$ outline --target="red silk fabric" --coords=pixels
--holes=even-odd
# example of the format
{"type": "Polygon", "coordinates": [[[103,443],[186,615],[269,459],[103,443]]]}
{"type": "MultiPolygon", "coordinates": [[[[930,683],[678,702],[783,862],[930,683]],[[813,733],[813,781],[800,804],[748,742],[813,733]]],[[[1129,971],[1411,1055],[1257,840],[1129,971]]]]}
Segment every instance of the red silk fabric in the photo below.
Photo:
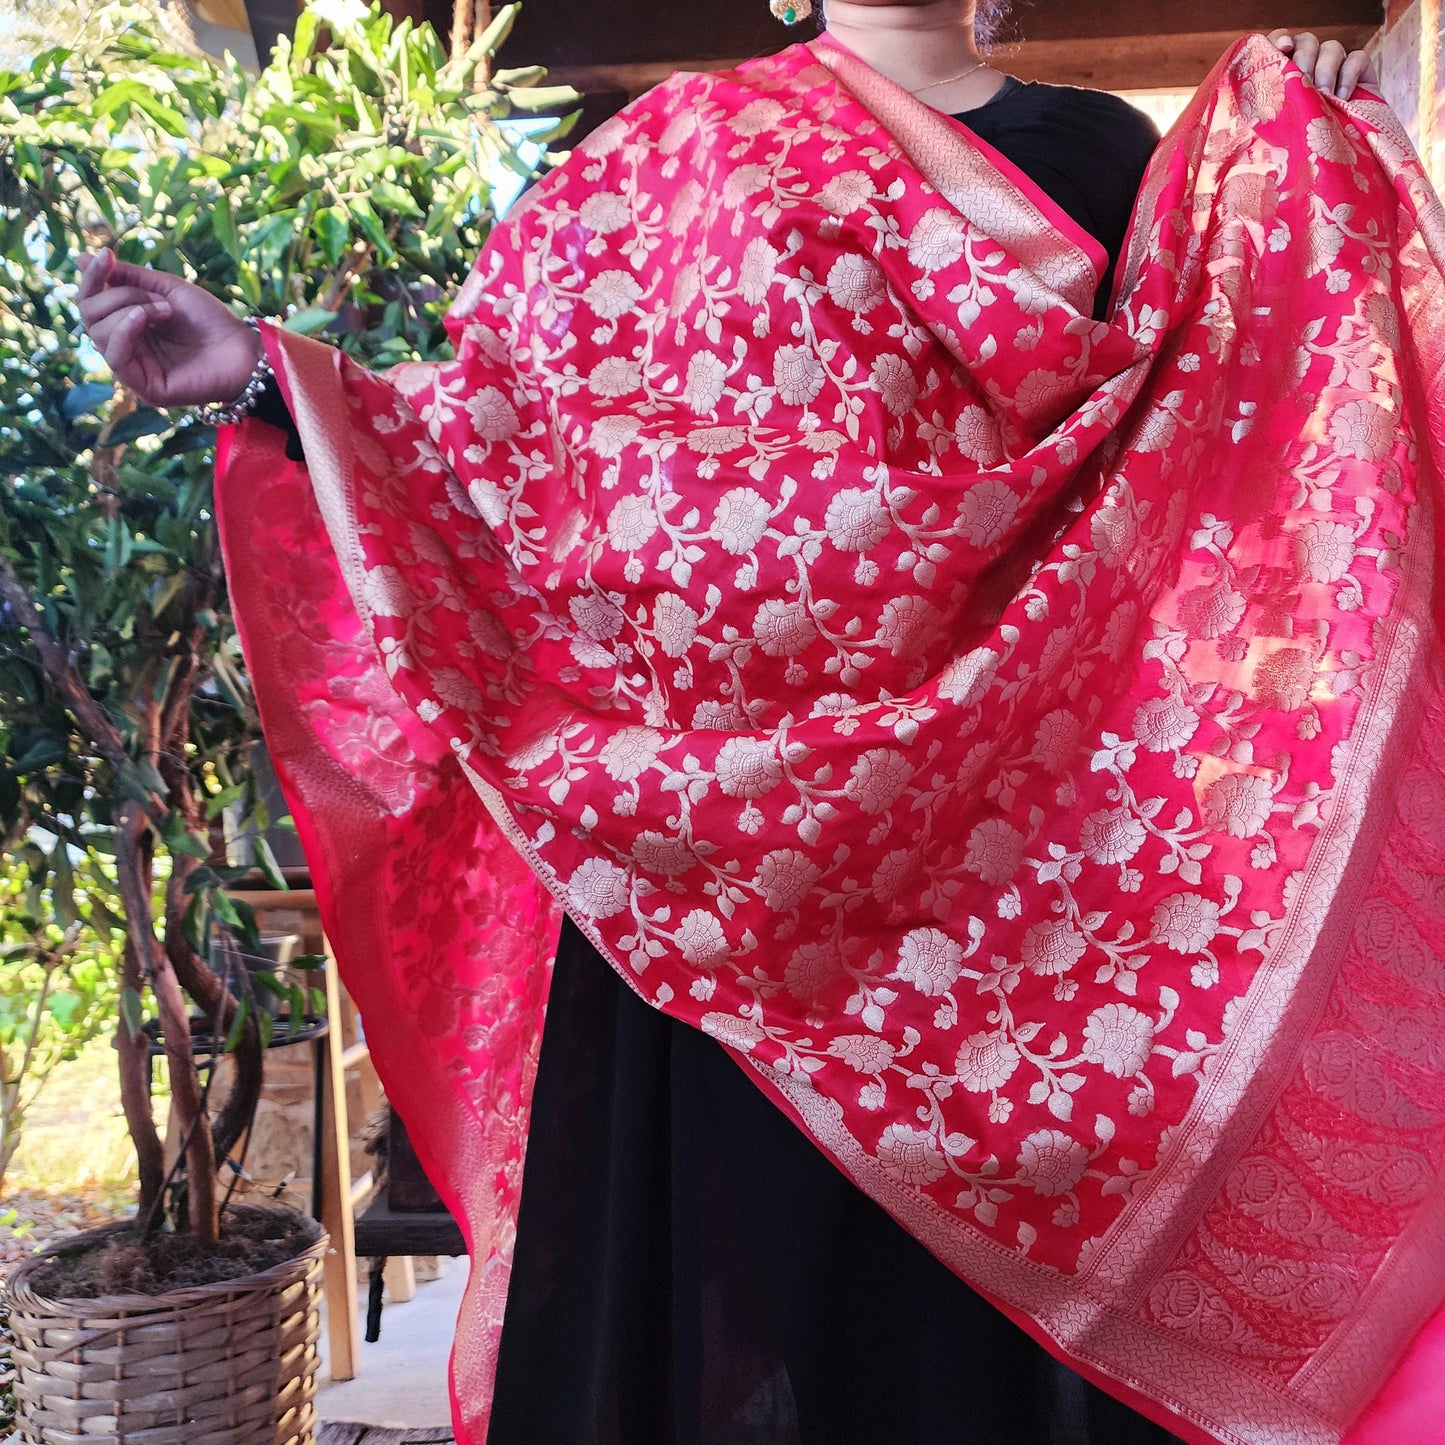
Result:
{"type": "Polygon", "coordinates": [[[267,341],[306,447],[303,470],[257,425],[230,439],[220,494],[232,583],[268,731],[326,900],[326,922],[390,1090],[469,1232],[478,1266],[455,1357],[459,1439],[482,1445],[545,999],[554,896],[646,1001],[716,1036],[847,1174],[958,1273],[1086,1373],[1195,1441],[1338,1442],[1445,1300],[1445,724],[1438,582],[1442,217],[1398,126],[1380,102],[1333,103],[1263,41],[1228,55],[1150,168],[1108,323],[1091,320],[1100,249],[988,148],[825,41],[722,75],[676,77],[593,135],[498,228],[450,319],[457,360],[373,377],[319,344],[272,330],[267,341]]]}

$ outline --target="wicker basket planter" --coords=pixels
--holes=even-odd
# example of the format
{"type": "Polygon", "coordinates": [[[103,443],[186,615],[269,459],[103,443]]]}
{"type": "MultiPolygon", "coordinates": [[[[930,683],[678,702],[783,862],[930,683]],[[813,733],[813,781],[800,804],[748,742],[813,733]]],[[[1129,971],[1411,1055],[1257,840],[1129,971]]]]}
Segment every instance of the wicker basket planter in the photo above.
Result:
{"type": "Polygon", "coordinates": [[[318,1223],[308,1220],[312,1239],[298,1256],[261,1273],[221,1283],[177,1289],[163,1295],[112,1296],[86,1300],[52,1300],[37,1295],[28,1283],[48,1255],[103,1241],[130,1226],[116,1225],[63,1239],[13,1269],[5,1286],[13,1334],[20,1440],[27,1445],[314,1445],[322,1256],[328,1240],[318,1223]]]}

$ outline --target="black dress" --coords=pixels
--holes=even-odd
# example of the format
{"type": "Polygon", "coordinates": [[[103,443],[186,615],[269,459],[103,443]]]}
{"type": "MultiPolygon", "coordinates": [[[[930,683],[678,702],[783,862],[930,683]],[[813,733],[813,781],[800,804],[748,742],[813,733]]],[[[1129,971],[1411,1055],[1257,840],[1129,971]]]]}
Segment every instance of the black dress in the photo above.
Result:
{"type": "MultiPolygon", "coordinates": [[[[975,1294],[860,1191],[763,1095],[716,1041],[647,1007],[568,922],[561,939],[543,1041],[489,1445],[1164,1445],[1175,1438],[1086,1383],[975,1294]]],[[[990,103],[961,119],[1018,166],[1117,258],[1142,175],[1159,136],[1149,121],[1122,101],[1101,93],[1010,81],[990,103]]]]}

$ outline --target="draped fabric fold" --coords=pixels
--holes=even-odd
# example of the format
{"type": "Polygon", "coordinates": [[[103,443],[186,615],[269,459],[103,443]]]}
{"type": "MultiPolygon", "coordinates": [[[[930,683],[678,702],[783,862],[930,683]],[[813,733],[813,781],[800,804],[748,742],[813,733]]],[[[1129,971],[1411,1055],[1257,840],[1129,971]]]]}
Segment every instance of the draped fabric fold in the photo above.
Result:
{"type": "Polygon", "coordinates": [[[266,342],[306,447],[302,468],[256,423],[227,438],[218,491],[233,592],[268,734],[323,893],[326,924],[391,1094],[469,1234],[477,1266],[454,1357],[458,1439],[482,1445],[558,902],[647,1002],[715,1036],[838,1165],[944,1262],[1086,1374],[1193,1441],[1324,1445],[1423,1409],[1445,1293],[1445,710],[1439,579],[1445,226],[1406,139],[1383,103],[1323,98],[1266,42],[1245,41],[1224,59],[1151,166],[1106,323],[1092,320],[1102,252],[1005,160],[826,40],[722,75],[678,76],[596,132],[498,228],[449,320],[457,359],[374,376],[314,342],[272,329],[266,342]]]}

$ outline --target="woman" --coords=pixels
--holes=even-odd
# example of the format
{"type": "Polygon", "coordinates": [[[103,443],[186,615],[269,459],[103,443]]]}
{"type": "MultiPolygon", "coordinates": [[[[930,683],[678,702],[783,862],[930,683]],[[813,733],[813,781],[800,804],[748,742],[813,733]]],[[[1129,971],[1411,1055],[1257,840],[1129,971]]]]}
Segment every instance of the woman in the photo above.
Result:
{"type": "Polygon", "coordinates": [[[255,334],[194,287],[98,259],[83,285],[84,320],[119,376],[156,403],[260,402],[294,437],[249,421],[225,438],[220,497],[232,585],[263,712],[327,905],[327,925],[377,1039],[389,1089],[472,1237],[477,1270],[455,1358],[459,1439],[501,1441],[1333,1441],[1367,1408],[1445,1293],[1428,1249],[1436,1059],[1398,1010],[1434,977],[1437,758],[1427,572],[1428,471],[1443,434],[1428,384],[1441,322],[1426,195],[1379,103],[1338,108],[1371,78],[1365,56],[1282,33],[1232,53],[1150,168],[1127,252],[1126,222],[1157,137],[1115,99],[1011,82],[976,51],[971,4],[829,6],[827,38],[725,76],[674,80],[593,137],[501,229],[456,307],[457,362],[371,378],[313,343],[266,333],[285,404],[268,391],[255,334]],[[532,871],[569,911],[547,995],[548,905],[532,871]]]}

